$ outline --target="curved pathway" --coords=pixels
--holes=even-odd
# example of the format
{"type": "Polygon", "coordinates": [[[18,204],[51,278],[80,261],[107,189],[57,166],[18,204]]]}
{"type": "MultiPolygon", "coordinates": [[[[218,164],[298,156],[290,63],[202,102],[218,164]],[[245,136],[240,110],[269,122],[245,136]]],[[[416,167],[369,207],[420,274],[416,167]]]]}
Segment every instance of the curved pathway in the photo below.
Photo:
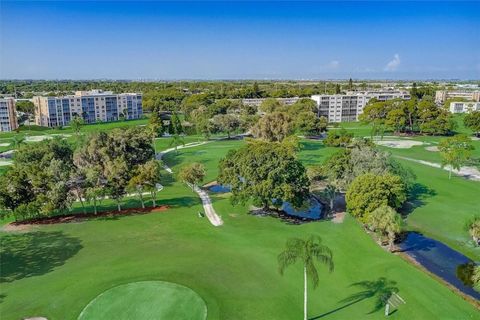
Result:
{"type": "MultiPolygon", "coordinates": [[[[480,171],[473,167],[469,167],[465,166],[460,168],[460,170],[453,169],[452,172],[459,176],[461,176],[469,180],[480,181],[480,171]]],[[[407,157],[400,156],[396,156],[394,157],[398,158],[419,163],[425,165],[437,168],[443,169],[447,171],[451,170],[450,169],[450,166],[446,166],[442,168],[441,164],[411,158],[407,157]]]]}
{"type": "MultiPolygon", "coordinates": [[[[205,213],[211,224],[215,226],[219,226],[223,225],[223,221],[220,216],[216,213],[214,209],[210,198],[207,192],[201,189],[197,186],[192,188],[199,196],[202,202],[205,213]]],[[[180,149],[199,146],[208,143],[208,140],[203,142],[199,142],[189,143],[179,147],[176,149],[180,149]]],[[[175,150],[175,148],[170,148],[156,154],[156,159],[161,160],[163,156],[167,153],[175,150]]],[[[164,163],[164,169],[171,174],[174,172],[164,163]]]]}

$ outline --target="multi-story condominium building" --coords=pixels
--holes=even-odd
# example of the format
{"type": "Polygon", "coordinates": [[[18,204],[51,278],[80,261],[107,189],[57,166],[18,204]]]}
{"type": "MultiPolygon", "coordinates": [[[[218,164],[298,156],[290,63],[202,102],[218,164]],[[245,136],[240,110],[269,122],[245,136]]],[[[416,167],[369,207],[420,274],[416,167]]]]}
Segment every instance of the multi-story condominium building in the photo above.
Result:
{"type": "Polygon", "coordinates": [[[121,118],[130,119],[137,119],[141,117],[143,113],[142,104],[142,95],[138,93],[129,93],[115,94],[110,91],[93,90],[91,91],[78,91],[73,95],[54,97],[45,97],[37,96],[32,99],[35,106],[35,121],[37,125],[50,127],[67,126],[74,116],[79,116],[83,118],[86,123],[104,122],[115,121],[121,118]]]}
{"type": "Polygon", "coordinates": [[[453,113],[469,113],[473,111],[480,111],[480,102],[451,102],[449,108],[450,112],[453,113]]]}
{"type": "Polygon", "coordinates": [[[323,116],[327,118],[329,122],[345,122],[358,121],[358,117],[363,111],[363,109],[372,98],[375,98],[380,101],[385,101],[395,99],[410,99],[410,95],[408,92],[398,91],[364,91],[360,92],[348,92],[345,94],[323,95],[313,95],[311,98],[317,103],[318,109],[318,117],[323,116]]]}
{"type": "Polygon", "coordinates": [[[435,98],[435,102],[439,104],[445,103],[444,102],[448,99],[454,99],[459,98],[469,100],[476,102],[480,102],[480,91],[450,91],[442,90],[440,91],[436,91],[435,98]]]}
{"type": "MultiPolygon", "coordinates": [[[[251,98],[249,99],[242,99],[242,104],[250,106],[254,106],[259,107],[267,98],[251,98]]],[[[297,102],[300,98],[298,97],[292,97],[288,98],[276,98],[276,100],[285,105],[291,105],[297,102]]]]}
{"type": "Polygon", "coordinates": [[[12,97],[5,98],[0,98],[0,131],[4,132],[5,131],[10,131],[14,130],[18,128],[17,115],[16,117],[15,99],[12,97]]]}

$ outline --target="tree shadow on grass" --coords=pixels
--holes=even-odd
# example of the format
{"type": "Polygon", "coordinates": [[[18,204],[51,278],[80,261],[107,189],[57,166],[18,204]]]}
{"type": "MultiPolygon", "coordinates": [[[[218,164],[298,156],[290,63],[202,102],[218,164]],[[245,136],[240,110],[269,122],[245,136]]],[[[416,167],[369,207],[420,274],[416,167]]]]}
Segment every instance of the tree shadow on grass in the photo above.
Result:
{"type": "Polygon", "coordinates": [[[393,293],[397,293],[399,291],[396,286],[396,282],[389,280],[384,277],[381,277],[373,281],[363,281],[351,284],[350,287],[358,287],[364,290],[355,293],[338,302],[344,305],[327,312],[309,319],[310,320],[320,319],[367,299],[374,299],[375,304],[373,309],[367,314],[372,314],[382,309],[385,305],[387,301],[393,293]]]}
{"type": "Polygon", "coordinates": [[[68,236],[59,231],[51,232],[36,231],[38,232],[20,233],[12,233],[6,234],[0,237],[0,283],[6,282],[10,282],[28,277],[42,275],[52,271],[57,267],[61,266],[70,258],[77,254],[82,247],[81,242],[78,238],[68,236]]]}
{"type": "Polygon", "coordinates": [[[405,216],[411,213],[417,208],[425,205],[425,199],[435,196],[438,193],[434,190],[425,185],[419,183],[415,183],[412,187],[408,195],[408,199],[400,210],[400,213],[405,216]]]}
{"type": "Polygon", "coordinates": [[[160,205],[167,205],[167,206],[175,208],[180,207],[191,207],[195,205],[201,204],[201,201],[199,197],[191,196],[181,196],[183,197],[178,197],[167,199],[160,199],[157,203],[160,205]]]}

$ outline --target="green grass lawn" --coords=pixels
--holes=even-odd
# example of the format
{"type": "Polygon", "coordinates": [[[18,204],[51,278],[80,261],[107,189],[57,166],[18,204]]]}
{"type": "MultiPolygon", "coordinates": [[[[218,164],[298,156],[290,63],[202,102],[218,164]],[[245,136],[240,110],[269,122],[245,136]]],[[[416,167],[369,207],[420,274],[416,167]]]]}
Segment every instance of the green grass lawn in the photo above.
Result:
{"type": "MultiPolygon", "coordinates": [[[[335,270],[331,275],[320,266],[320,286],[315,290],[309,288],[309,316],[313,319],[384,319],[383,310],[375,310],[376,297],[368,297],[373,293],[356,284],[360,282],[376,282],[384,278],[395,283],[400,295],[408,303],[391,315],[391,319],[474,319],[479,315],[474,308],[442,284],[398,257],[382,250],[353,218],[349,217],[341,224],[323,221],[299,225],[291,225],[274,218],[247,215],[247,207],[232,207],[227,195],[213,195],[213,205],[226,223],[221,227],[215,228],[204,218],[198,218],[197,214],[202,208],[198,196],[185,186],[170,178],[164,180],[165,189],[159,193],[160,204],[170,205],[170,210],[150,214],[94,219],[73,223],[38,226],[27,232],[1,232],[1,295],[0,311],[3,319],[17,319],[29,316],[46,316],[50,319],[76,319],[88,303],[107,290],[131,282],[156,280],[177,283],[192,289],[205,300],[208,310],[208,319],[293,319],[302,317],[302,270],[300,264],[288,269],[283,277],[279,275],[276,257],[289,237],[305,237],[310,234],[319,234],[334,252],[335,270]],[[364,292],[364,299],[356,299],[358,292],[364,292]]],[[[207,168],[207,181],[214,180],[217,173],[217,161],[231,149],[241,145],[243,141],[220,141],[189,149],[180,150],[179,155],[167,154],[165,161],[176,171],[187,161],[204,162],[207,168]]],[[[410,218],[424,217],[427,224],[439,218],[435,213],[456,217],[445,209],[459,205],[446,200],[443,188],[437,188],[437,195],[424,200],[425,204],[415,209],[410,218]]],[[[298,157],[308,165],[323,161],[334,149],[322,147],[321,143],[307,141],[298,157]]],[[[424,167],[416,167],[420,182],[429,182],[430,177],[443,171],[421,173],[424,167]]],[[[132,197],[126,204],[133,207],[139,202],[132,197]]],[[[120,303],[129,303],[128,296],[122,296],[120,303]]],[[[113,203],[106,201],[103,208],[113,207],[113,203]]],[[[459,232],[455,227],[442,232],[459,232]]],[[[439,177],[438,184],[447,187],[439,177]]]]}
{"type": "MultiPolygon", "coordinates": [[[[198,218],[197,212],[202,210],[200,198],[188,188],[165,173],[163,182],[165,189],[158,194],[160,204],[171,206],[167,211],[142,215],[103,217],[72,223],[37,226],[26,232],[0,232],[1,256],[0,314],[2,319],[17,319],[30,316],[45,316],[49,319],[77,319],[83,309],[100,294],[118,286],[139,281],[167,281],[190,288],[204,300],[208,309],[208,319],[293,319],[302,317],[302,272],[300,264],[288,269],[283,277],[279,275],[276,257],[289,237],[305,237],[310,234],[319,234],[334,252],[335,270],[331,275],[320,266],[320,286],[315,290],[309,288],[309,315],[311,319],[384,319],[383,310],[374,310],[376,300],[373,293],[355,283],[375,282],[384,278],[395,283],[400,295],[407,303],[389,317],[393,319],[477,319],[478,311],[442,284],[398,257],[382,250],[353,218],[349,217],[341,224],[324,221],[292,226],[274,218],[247,215],[248,208],[240,206],[232,207],[227,195],[213,195],[212,202],[226,224],[215,229],[206,218],[198,218]],[[365,293],[364,299],[355,299],[360,291],[365,293]]],[[[407,225],[447,244],[478,261],[480,253],[468,243],[468,234],[463,230],[464,220],[477,211],[478,183],[454,177],[449,182],[446,171],[406,161],[401,161],[414,171],[423,190],[407,220],[407,225]]],[[[166,155],[163,160],[176,172],[186,163],[196,161],[204,163],[207,171],[206,183],[215,179],[218,172],[218,160],[230,150],[243,145],[243,141],[230,140],[210,143],[166,155]]],[[[326,147],[320,142],[303,140],[299,157],[307,166],[322,163],[336,149],[326,147]]],[[[109,305],[127,306],[137,296],[124,294],[111,295],[109,305]]],[[[171,139],[163,138],[156,141],[157,150],[167,149],[171,139]]],[[[126,200],[123,207],[139,207],[139,201],[133,197],[126,200]]],[[[109,200],[102,202],[101,210],[114,209],[114,204],[109,200]]],[[[185,143],[197,141],[199,137],[187,137],[185,143]]],[[[152,310],[163,307],[152,301],[152,310]]],[[[77,203],[74,212],[81,211],[77,203]]]]}
{"type": "Polygon", "coordinates": [[[156,281],[141,281],[118,286],[108,290],[97,297],[91,302],[87,306],[82,312],[79,318],[81,320],[110,319],[122,320],[139,319],[171,319],[202,320],[206,319],[207,311],[205,303],[196,293],[189,288],[168,282],[156,281]]]}
{"type": "Polygon", "coordinates": [[[447,171],[404,160],[399,161],[406,166],[411,168],[417,177],[416,181],[419,186],[419,197],[414,201],[416,204],[414,210],[408,215],[407,222],[408,227],[421,232],[426,235],[441,241],[468,256],[477,262],[480,258],[480,247],[474,247],[471,239],[464,227],[467,221],[476,214],[480,214],[477,197],[480,195],[480,182],[474,181],[470,181],[460,177],[454,176],[449,181],[447,171]]]}
{"type": "Polygon", "coordinates": [[[28,316],[42,315],[52,319],[76,319],[88,303],[103,292],[116,286],[133,282],[158,280],[172,282],[191,288],[205,300],[208,310],[208,319],[294,319],[302,316],[302,272],[300,264],[290,268],[283,277],[278,274],[276,257],[289,237],[304,237],[312,233],[319,234],[334,253],[335,271],[329,275],[325,268],[320,267],[320,286],[317,290],[310,289],[310,318],[322,316],[326,319],[383,319],[383,310],[373,311],[376,298],[365,298],[358,301],[348,299],[365,289],[353,284],[363,281],[377,281],[382,277],[395,282],[400,294],[408,303],[390,317],[394,319],[474,319],[478,312],[469,304],[438,282],[401,259],[380,249],[353,219],[348,217],[343,224],[334,224],[328,221],[305,224],[300,226],[290,225],[274,218],[247,215],[244,207],[232,207],[225,196],[213,196],[214,205],[226,224],[215,229],[205,218],[198,218],[196,212],[201,209],[199,198],[183,185],[174,183],[161,192],[161,203],[171,205],[171,210],[144,215],[94,219],[77,223],[60,224],[37,227],[26,233],[2,233],[2,279],[0,308],[3,319],[17,319],[28,316]]]}

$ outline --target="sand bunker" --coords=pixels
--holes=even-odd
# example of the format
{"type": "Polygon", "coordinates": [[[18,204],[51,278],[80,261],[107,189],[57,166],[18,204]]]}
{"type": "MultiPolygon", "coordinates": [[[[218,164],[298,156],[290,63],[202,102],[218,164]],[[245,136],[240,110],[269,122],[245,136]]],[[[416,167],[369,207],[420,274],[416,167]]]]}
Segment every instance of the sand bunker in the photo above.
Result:
{"type": "Polygon", "coordinates": [[[414,146],[418,146],[423,145],[423,142],[412,140],[375,140],[374,142],[378,145],[384,146],[392,148],[406,149],[410,148],[414,146]]]}
{"type": "Polygon", "coordinates": [[[437,146],[431,146],[424,148],[428,151],[434,152],[438,152],[439,150],[437,146]]]}
{"type": "Polygon", "coordinates": [[[31,136],[27,136],[25,139],[26,142],[39,142],[47,139],[51,139],[55,137],[59,137],[66,138],[72,136],[69,134],[52,134],[50,135],[31,136]]]}

